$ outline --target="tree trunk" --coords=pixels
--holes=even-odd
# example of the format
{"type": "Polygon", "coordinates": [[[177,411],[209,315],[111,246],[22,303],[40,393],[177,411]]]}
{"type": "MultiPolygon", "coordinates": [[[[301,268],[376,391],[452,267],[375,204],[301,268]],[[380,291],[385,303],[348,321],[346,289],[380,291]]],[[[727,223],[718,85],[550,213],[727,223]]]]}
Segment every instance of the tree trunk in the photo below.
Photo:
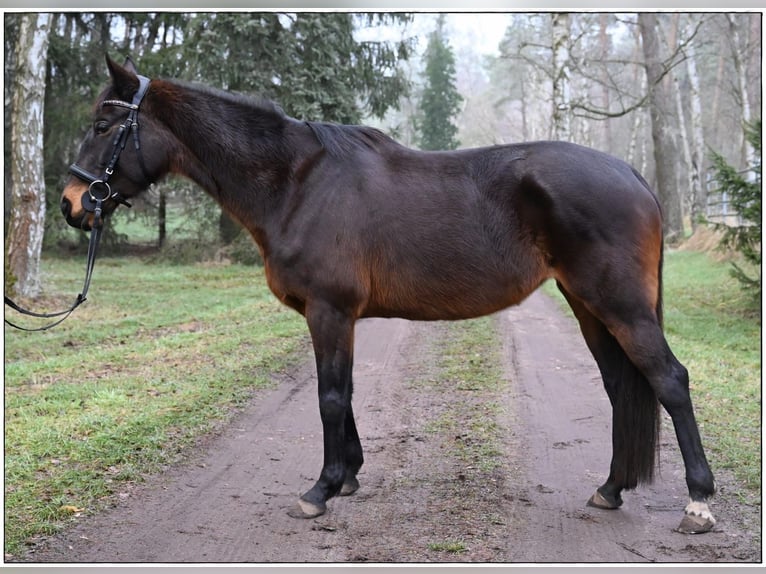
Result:
{"type": "Polygon", "coordinates": [[[657,18],[655,14],[642,12],[638,17],[642,37],[649,96],[652,138],[653,139],[657,189],[664,216],[663,229],[667,242],[680,241],[683,235],[683,223],[680,196],[678,191],[675,167],[679,159],[677,150],[673,140],[672,127],[669,121],[672,109],[672,100],[663,82],[666,72],[665,66],[660,58],[660,49],[657,34],[657,18]]]}
{"type": "MultiPolygon", "coordinates": [[[[679,68],[675,67],[668,75],[672,81],[670,87],[676,106],[677,128],[677,144],[683,154],[683,161],[677,171],[677,186],[680,191],[682,210],[683,215],[690,213],[693,200],[692,157],[689,129],[687,125],[684,107],[684,100],[679,78],[679,68]],[[685,183],[681,177],[685,171],[686,177],[685,183]]],[[[671,19],[671,28],[668,37],[668,51],[673,52],[677,45],[677,38],[679,33],[681,13],[674,13],[671,19]]]]}
{"type": "MultiPolygon", "coordinates": [[[[741,105],[741,113],[743,124],[749,124],[752,120],[749,91],[743,53],[744,51],[741,44],[741,40],[739,16],[734,14],[727,14],[730,28],[732,47],[732,54],[738,85],[738,93],[741,105]]],[[[755,150],[753,147],[743,135],[742,146],[743,144],[744,165],[749,166],[754,164],[756,160],[755,150]]],[[[743,134],[745,130],[741,130],[743,134]]]]}
{"type": "Polygon", "coordinates": [[[762,57],[763,53],[762,46],[762,16],[759,14],[748,14],[749,24],[749,38],[748,43],[750,47],[748,53],[746,69],[747,82],[751,87],[749,93],[751,98],[750,105],[751,109],[760,110],[762,102],[762,57]]]}
{"type": "Polygon", "coordinates": [[[45,194],[43,146],[43,116],[46,67],[51,15],[44,13],[29,13],[20,18],[19,35],[16,50],[16,60],[17,64],[12,105],[12,134],[11,138],[12,154],[11,172],[12,182],[12,207],[7,240],[8,270],[15,282],[13,286],[16,296],[35,297],[40,292],[39,266],[44,230],[45,206],[45,194]]]}
{"type": "Polygon", "coordinates": [[[705,215],[704,211],[707,203],[707,195],[706,188],[703,182],[705,171],[705,149],[702,108],[700,92],[700,81],[697,69],[697,58],[695,46],[693,42],[687,46],[687,71],[690,87],[689,93],[690,101],[691,162],[689,166],[691,185],[691,225],[693,231],[700,218],[705,215]]]}
{"type": "MultiPolygon", "coordinates": [[[[599,37],[600,53],[602,61],[605,62],[609,60],[611,49],[611,39],[608,33],[608,26],[611,15],[606,13],[599,14],[599,37]]],[[[605,110],[609,110],[611,106],[610,102],[609,75],[607,66],[602,66],[601,71],[601,107],[605,110]]],[[[611,124],[610,120],[603,121],[604,131],[603,149],[610,152],[614,152],[611,124]]]]}
{"type": "MultiPolygon", "coordinates": [[[[632,112],[633,116],[633,120],[631,128],[631,134],[626,155],[628,163],[637,168],[641,173],[645,174],[647,170],[646,145],[644,122],[647,111],[644,107],[640,107],[632,112]],[[640,137],[641,145],[637,153],[637,144],[640,137]]],[[[638,87],[638,94],[645,94],[647,91],[647,84],[646,73],[637,66],[634,69],[633,80],[633,84],[638,87]]],[[[634,36],[635,44],[632,56],[635,61],[640,61],[640,55],[642,51],[642,46],[640,34],[640,30],[634,29],[634,36]]]]}
{"type": "Polygon", "coordinates": [[[682,91],[678,76],[678,72],[672,72],[673,80],[673,96],[675,100],[676,108],[676,114],[678,118],[678,140],[679,146],[683,154],[683,164],[686,168],[687,176],[687,184],[689,188],[686,193],[682,193],[682,204],[691,204],[691,198],[692,184],[691,179],[692,175],[690,167],[692,160],[691,147],[688,128],[684,111],[684,105],[682,91]]]}
{"type": "Polygon", "coordinates": [[[528,125],[527,114],[526,82],[520,82],[521,98],[521,110],[522,132],[522,141],[529,141],[530,137],[528,125]]]}
{"type": "MultiPolygon", "coordinates": [[[[711,117],[718,118],[720,111],[720,103],[724,86],[725,56],[725,39],[721,38],[719,42],[718,49],[719,53],[714,92],[711,113],[711,117]]],[[[713,125],[710,139],[715,142],[719,142],[719,126],[720,122],[716,121],[713,125]]]]}
{"type": "Polygon", "coordinates": [[[569,65],[570,17],[568,13],[552,13],[552,23],[553,39],[552,43],[553,59],[553,133],[554,139],[565,141],[571,140],[571,118],[569,65]]]}
{"type": "MultiPolygon", "coordinates": [[[[16,59],[15,48],[17,43],[18,25],[22,14],[5,13],[5,34],[4,43],[5,53],[4,78],[4,110],[11,109],[13,98],[13,89],[16,67],[16,59]]],[[[11,148],[10,137],[12,129],[11,114],[7,112],[4,116],[4,159],[6,168],[4,172],[4,230],[8,230],[12,201],[12,186],[11,170],[6,167],[11,165],[11,148]]]]}

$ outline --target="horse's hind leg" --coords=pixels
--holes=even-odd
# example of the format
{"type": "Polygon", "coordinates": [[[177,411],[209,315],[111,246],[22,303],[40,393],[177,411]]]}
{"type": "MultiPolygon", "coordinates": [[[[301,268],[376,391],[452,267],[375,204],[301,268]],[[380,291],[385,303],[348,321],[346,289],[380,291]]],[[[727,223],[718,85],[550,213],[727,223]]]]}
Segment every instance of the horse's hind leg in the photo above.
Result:
{"type": "MultiPolygon", "coordinates": [[[[591,290],[586,297],[579,296],[580,305],[600,321],[619,344],[632,364],[649,384],[656,397],[669,414],[673,422],[684,462],[690,501],[685,510],[685,516],[678,530],[687,533],[707,532],[716,523],[706,503],[715,490],[713,477],[704,453],[690,398],[688,373],[669,348],[661,328],[657,311],[638,296],[631,298],[629,289],[615,289],[606,294],[602,292],[596,297],[591,290]]],[[[635,481],[651,480],[650,467],[628,470],[626,489],[635,486],[635,481]]],[[[633,398],[620,407],[620,401],[613,401],[615,420],[627,414],[635,419],[631,405],[633,398]]],[[[611,476],[599,492],[604,493],[623,485],[626,480],[611,476]]],[[[630,443],[638,446],[641,442],[640,435],[631,432],[627,424],[625,430],[630,443]]],[[[619,379],[619,389],[623,389],[626,379],[624,370],[619,379]]],[[[640,283],[615,281],[620,285],[635,285],[640,283]]],[[[571,297],[572,289],[565,286],[571,297]]],[[[636,463],[628,461],[628,467],[636,463]]]]}
{"type": "Polygon", "coordinates": [[[580,325],[583,336],[598,365],[606,391],[613,409],[612,434],[612,455],[609,477],[590,499],[587,505],[605,509],[616,509],[622,505],[621,490],[634,488],[639,480],[648,480],[652,475],[658,431],[657,401],[651,388],[634,367],[617,341],[609,332],[603,323],[591,313],[583,303],[571,295],[561,284],[556,284],[569,303],[580,325]]]}
{"type": "Polygon", "coordinates": [[[647,317],[615,324],[612,328],[618,340],[635,365],[640,369],[650,383],[660,402],[671,417],[685,465],[686,480],[690,498],[690,502],[685,509],[685,516],[677,530],[686,533],[697,533],[709,531],[716,524],[706,502],[715,492],[714,480],[704,453],[689,391],[689,379],[687,370],[672,353],[657,322],[647,317]]]}

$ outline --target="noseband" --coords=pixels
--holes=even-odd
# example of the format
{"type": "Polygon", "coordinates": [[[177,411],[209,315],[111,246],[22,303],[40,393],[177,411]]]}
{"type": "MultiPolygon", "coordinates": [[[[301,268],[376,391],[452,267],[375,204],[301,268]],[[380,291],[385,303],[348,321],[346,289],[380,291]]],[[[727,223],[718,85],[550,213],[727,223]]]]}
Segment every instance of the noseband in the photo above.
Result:
{"type": "Polygon", "coordinates": [[[150,80],[144,76],[138,75],[139,87],[131,103],[120,100],[106,100],[101,104],[127,108],[129,111],[125,121],[121,124],[119,130],[114,139],[111,158],[101,177],[92,173],[74,163],[69,167],[69,172],[89,184],[87,191],[83,194],[81,202],[84,210],[95,214],[93,228],[101,225],[101,207],[103,202],[111,199],[120,204],[131,206],[118,192],[112,190],[108,182],[115,169],[120,156],[132,131],[136,153],[144,178],[148,184],[152,184],[152,178],[148,176],[140,147],[138,116],[139,107],[150,85],[150,80]]]}

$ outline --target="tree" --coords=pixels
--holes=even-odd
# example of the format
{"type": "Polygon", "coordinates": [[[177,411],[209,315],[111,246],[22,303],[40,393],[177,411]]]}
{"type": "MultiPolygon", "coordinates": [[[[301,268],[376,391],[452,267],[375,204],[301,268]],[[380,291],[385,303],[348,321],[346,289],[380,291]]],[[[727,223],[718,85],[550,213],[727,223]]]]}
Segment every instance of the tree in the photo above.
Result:
{"type": "Polygon", "coordinates": [[[744,172],[740,172],[729,164],[721,154],[712,151],[714,179],[719,185],[718,193],[726,193],[735,212],[739,214],[741,221],[739,225],[716,224],[716,228],[723,231],[722,245],[727,248],[733,248],[742,254],[746,261],[755,267],[755,273],[751,274],[733,262],[732,275],[738,279],[744,288],[752,293],[755,300],[760,301],[762,288],[760,275],[761,261],[762,216],[761,169],[761,119],[745,126],[745,138],[754,151],[753,162],[744,172]]]}
{"type": "Polygon", "coordinates": [[[400,96],[407,92],[408,85],[398,64],[409,57],[409,41],[392,42],[379,40],[358,41],[353,33],[358,29],[405,21],[411,17],[407,14],[299,13],[203,13],[197,14],[189,21],[182,49],[182,59],[188,63],[182,75],[187,79],[207,83],[228,90],[256,93],[275,100],[289,115],[303,119],[358,123],[366,113],[382,118],[389,107],[396,106],[400,96]]]}
{"type": "Polygon", "coordinates": [[[664,214],[663,231],[666,238],[670,241],[679,241],[683,234],[682,208],[676,173],[676,166],[678,162],[678,151],[674,141],[671,121],[673,104],[669,91],[663,80],[666,76],[667,70],[660,55],[660,49],[657,31],[657,17],[655,13],[641,12],[638,17],[642,38],[646,73],[649,90],[649,100],[656,175],[656,188],[664,214]]]}
{"type": "Polygon", "coordinates": [[[555,140],[569,141],[571,137],[570,73],[570,52],[569,48],[570,36],[570,15],[566,13],[552,13],[551,17],[552,25],[552,59],[553,63],[552,94],[553,108],[552,112],[553,122],[553,134],[555,140]]]}
{"type": "Polygon", "coordinates": [[[694,44],[690,43],[687,49],[687,73],[689,80],[690,126],[692,144],[691,149],[690,180],[692,200],[691,205],[691,224],[693,230],[704,213],[704,207],[706,203],[706,191],[702,184],[703,178],[702,174],[705,173],[705,141],[703,127],[703,117],[701,96],[700,79],[697,66],[697,52],[694,44]]]}
{"type": "Polygon", "coordinates": [[[419,143],[422,150],[447,150],[456,149],[459,144],[456,138],[458,128],[453,121],[460,108],[462,98],[456,89],[455,80],[456,75],[454,54],[445,37],[444,29],[445,17],[442,13],[438,19],[436,29],[431,33],[425,54],[426,66],[425,70],[426,80],[419,107],[419,143]]]}
{"type": "MultiPolygon", "coordinates": [[[[738,94],[741,107],[742,121],[746,126],[752,122],[751,99],[749,95],[750,89],[746,72],[746,50],[743,46],[741,29],[743,25],[742,18],[735,14],[726,14],[729,23],[732,55],[738,86],[738,94]]],[[[752,165],[756,162],[755,154],[755,150],[749,138],[745,137],[743,143],[745,160],[748,165],[752,165]]]]}
{"type": "Polygon", "coordinates": [[[11,131],[12,160],[11,164],[12,204],[7,242],[8,271],[15,281],[13,287],[17,296],[36,297],[40,291],[39,264],[43,238],[46,207],[43,150],[43,119],[47,53],[49,38],[51,15],[47,13],[27,13],[20,18],[15,57],[16,65],[12,104],[13,113],[11,131]]]}

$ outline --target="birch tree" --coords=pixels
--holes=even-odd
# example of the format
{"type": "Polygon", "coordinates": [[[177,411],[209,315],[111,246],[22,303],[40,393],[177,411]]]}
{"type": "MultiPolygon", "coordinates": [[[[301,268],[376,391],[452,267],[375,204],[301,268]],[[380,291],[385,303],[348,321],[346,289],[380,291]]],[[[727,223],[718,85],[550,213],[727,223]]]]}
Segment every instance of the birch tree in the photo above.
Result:
{"type": "Polygon", "coordinates": [[[553,133],[554,139],[566,141],[571,140],[571,115],[570,92],[570,53],[569,49],[570,35],[570,15],[566,13],[551,13],[552,25],[553,82],[553,133]]]}
{"type": "MultiPolygon", "coordinates": [[[[608,33],[608,28],[610,15],[606,13],[599,14],[599,38],[600,58],[603,63],[609,59],[611,47],[611,39],[608,33]]],[[[600,80],[601,78],[601,106],[606,110],[610,109],[609,71],[605,64],[601,69],[600,80]]],[[[607,120],[604,124],[604,140],[603,149],[610,151],[614,149],[612,137],[611,123],[607,120]]]]}
{"type": "MultiPolygon", "coordinates": [[[[703,127],[702,106],[699,74],[697,68],[697,51],[694,43],[689,43],[686,48],[687,57],[686,62],[687,73],[689,82],[689,97],[691,144],[691,162],[689,166],[691,193],[691,224],[693,230],[704,213],[706,202],[706,190],[703,184],[705,169],[705,143],[703,127]]],[[[687,26],[687,34],[690,33],[691,22],[687,26]]]]}
{"type": "MultiPolygon", "coordinates": [[[[738,83],[738,95],[740,100],[743,125],[748,125],[753,121],[750,102],[751,98],[749,92],[746,70],[746,51],[742,41],[741,27],[743,26],[740,16],[736,14],[726,14],[729,24],[732,57],[738,83]]],[[[750,165],[754,164],[756,160],[755,148],[748,139],[743,137],[743,143],[745,164],[750,165]]]]}
{"type": "Polygon", "coordinates": [[[13,287],[17,296],[36,297],[40,292],[39,265],[44,231],[45,209],[45,193],[43,145],[43,120],[47,51],[49,39],[51,15],[46,13],[27,13],[20,18],[16,51],[16,66],[12,100],[11,170],[12,188],[12,205],[7,242],[8,271],[15,281],[13,287]]]}
{"type": "MultiPolygon", "coordinates": [[[[626,159],[630,164],[636,166],[641,173],[647,173],[647,167],[646,138],[644,134],[645,117],[648,112],[643,106],[632,111],[632,118],[628,148],[626,154],[626,159]],[[639,139],[641,148],[637,149],[639,139]]],[[[647,91],[647,79],[645,71],[636,65],[632,77],[634,86],[639,86],[638,93],[644,95],[647,91]]],[[[639,53],[642,51],[642,46],[640,34],[640,30],[637,26],[633,32],[635,43],[633,54],[634,61],[640,61],[639,53]]]]}

